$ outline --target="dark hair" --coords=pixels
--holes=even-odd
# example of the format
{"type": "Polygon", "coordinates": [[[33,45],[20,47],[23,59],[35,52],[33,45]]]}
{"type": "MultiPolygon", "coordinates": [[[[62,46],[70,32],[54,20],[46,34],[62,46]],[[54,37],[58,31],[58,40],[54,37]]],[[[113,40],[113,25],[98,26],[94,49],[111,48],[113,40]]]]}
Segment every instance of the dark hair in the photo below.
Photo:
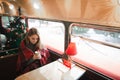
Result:
{"type": "Polygon", "coordinates": [[[28,37],[33,35],[37,35],[38,36],[38,40],[36,44],[35,43],[36,47],[37,47],[41,49],[43,48],[41,43],[39,34],[36,28],[33,28],[29,29],[29,30],[26,35],[24,39],[24,40],[26,44],[30,44],[30,41],[28,37]]]}

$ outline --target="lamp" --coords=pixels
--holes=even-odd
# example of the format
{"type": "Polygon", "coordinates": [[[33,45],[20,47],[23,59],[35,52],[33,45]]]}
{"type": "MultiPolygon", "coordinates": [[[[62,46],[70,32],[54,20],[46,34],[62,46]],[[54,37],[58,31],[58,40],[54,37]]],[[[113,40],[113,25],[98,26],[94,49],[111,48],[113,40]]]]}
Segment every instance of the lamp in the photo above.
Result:
{"type": "Polygon", "coordinates": [[[67,60],[65,59],[63,59],[63,61],[64,65],[65,65],[70,68],[71,68],[71,57],[69,56],[73,56],[77,54],[76,44],[74,42],[70,42],[70,43],[67,48],[66,51],[65,51],[68,58],[67,60]]]}
{"type": "Polygon", "coordinates": [[[74,42],[70,42],[70,43],[67,48],[66,50],[66,54],[70,56],[76,55],[77,51],[76,48],[76,44],[74,42]]]}

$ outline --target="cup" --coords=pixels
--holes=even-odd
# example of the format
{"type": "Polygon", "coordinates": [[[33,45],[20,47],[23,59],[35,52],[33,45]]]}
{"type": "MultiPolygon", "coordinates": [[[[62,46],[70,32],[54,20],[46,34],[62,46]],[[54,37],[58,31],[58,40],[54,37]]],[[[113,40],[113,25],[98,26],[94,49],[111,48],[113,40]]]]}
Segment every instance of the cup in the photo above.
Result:
{"type": "Polygon", "coordinates": [[[35,51],[35,55],[38,55],[40,53],[37,51],[35,51]]]}
{"type": "Polygon", "coordinates": [[[40,59],[41,59],[41,56],[39,51],[35,51],[35,55],[40,59]]]}

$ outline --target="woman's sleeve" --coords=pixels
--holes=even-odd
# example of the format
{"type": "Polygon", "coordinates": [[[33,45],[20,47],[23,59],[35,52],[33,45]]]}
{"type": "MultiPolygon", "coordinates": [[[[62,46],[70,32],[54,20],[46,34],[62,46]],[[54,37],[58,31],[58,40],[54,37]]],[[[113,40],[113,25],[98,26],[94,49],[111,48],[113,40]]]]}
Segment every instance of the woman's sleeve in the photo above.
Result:
{"type": "Polygon", "coordinates": [[[44,52],[46,56],[46,58],[49,58],[50,56],[50,54],[47,48],[46,49],[45,47],[44,52]]]}
{"type": "Polygon", "coordinates": [[[20,45],[19,52],[20,52],[21,64],[25,65],[25,66],[32,62],[33,62],[33,58],[32,60],[33,55],[31,51],[28,49],[27,48],[24,43],[23,40],[20,45]]]}
{"type": "Polygon", "coordinates": [[[47,58],[47,63],[50,63],[51,61],[50,53],[49,52],[47,48],[45,49],[47,58]]]}
{"type": "Polygon", "coordinates": [[[42,58],[40,59],[41,65],[44,65],[50,62],[48,60],[50,56],[48,49],[47,51],[47,49],[43,49],[40,51],[41,53],[42,58]]]}
{"type": "Polygon", "coordinates": [[[28,58],[27,60],[23,53],[23,51],[21,51],[21,53],[19,55],[20,59],[20,63],[19,64],[21,65],[21,69],[22,71],[28,67],[30,67],[28,66],[34,62],[32,55],[30,58],[28,58]]]}
{"type": "Polygon", "coordinates": [[[22,54],[23,54],[24,58],[26,61],[30,59],[33,55],[33,54],[25,45],[24,41],[23,40],[20,45],[20,49],[22,54]]]}

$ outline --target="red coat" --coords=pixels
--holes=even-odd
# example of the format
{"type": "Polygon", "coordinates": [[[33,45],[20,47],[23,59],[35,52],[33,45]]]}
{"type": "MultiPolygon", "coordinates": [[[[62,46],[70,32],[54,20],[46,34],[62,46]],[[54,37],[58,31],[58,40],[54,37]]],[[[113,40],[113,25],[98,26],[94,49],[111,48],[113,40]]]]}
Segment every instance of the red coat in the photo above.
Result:
{"type": "MultiPolygon", "coordinates": [[[[19,75],[25,73],[33,69],[40,67],[38,64],[37,65],[35,61],[28,65],[27,66],[27,62],[33,57],[34,52],[30,49],[26,47],[24,41],[22,41],[20,45],[20,50],[18,54],[17,67],[18,76],[19,75]]],[[[37,49],[37,51],[40,51],[42,58],[38,61],[36,62],[39,62],[41,65],[42,66],[48,63],[48,59],[50,56],[50,55],[47,49],[41,49],[43,50],[37,49]]]]}

